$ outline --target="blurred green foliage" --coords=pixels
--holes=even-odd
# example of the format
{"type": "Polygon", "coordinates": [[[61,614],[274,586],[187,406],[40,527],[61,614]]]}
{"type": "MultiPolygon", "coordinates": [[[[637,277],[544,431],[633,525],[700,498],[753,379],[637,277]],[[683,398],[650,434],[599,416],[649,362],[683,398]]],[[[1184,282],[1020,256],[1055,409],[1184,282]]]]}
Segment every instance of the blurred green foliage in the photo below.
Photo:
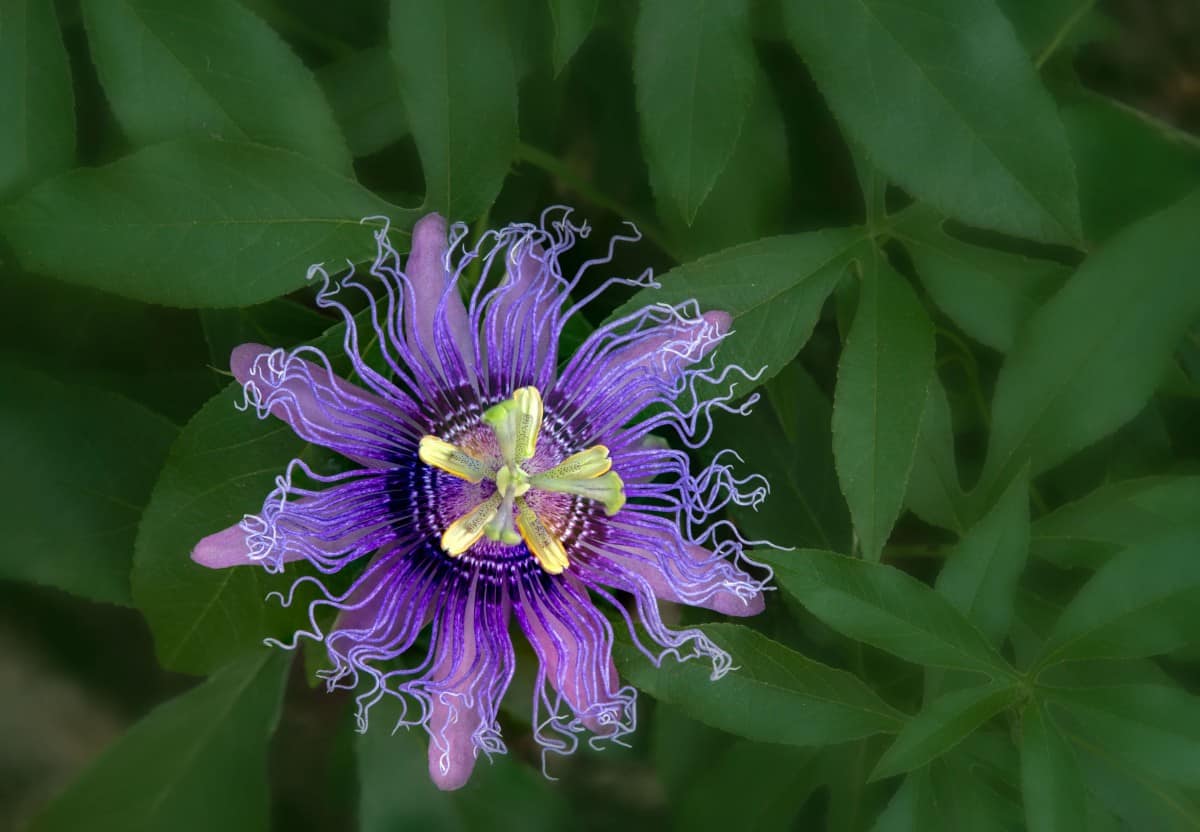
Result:
{"type": "Polygon", "coordinates": [[[11,671],[1,674],[0,824],[44,830],[481,829],[1176,830],[1200,824],[1200,141],[1195,137],[1200,11],[1189,3],[1070,0],[451,0],[445,3],[296,0],[0,0],[0,359],[6,476],[0,503],[0,643],[11,671]],[[233,408],[237,390],[222,373],[234,344],[340,342],[305,282],[309,263],[361,260],[384,217],[400,251],[419,213],[435,209],[480,228],[533,217],[554,202],[570,203],[597,228],[581,259],[633,220],[646,238],[619,251],[615,270],[657,269],[663,288],[608,305],[694,298],[735,318],[719,361],[764,368],[754,414],[718,420],[712,447],[733,447],[774,485],[766,505],[734,516],[748,534],[797,548],[767,555],[778,580],[765,614],[735,626],[681,609],[733,655],[737,669],[717,684],[694,664],[653,666],[627,644],[617,645],[620,672],[643,692],[633,746],[550,759],[547,781],[522,703],[502,716],[512,756],[481,767],[463,792],[441,794],[427,781],[423,736],[392,733],[385,713],[363,737],[352,733],[352,700],[308,687],[319,655],[265,653],[262,637],[292,632],[303,613],[263,603],[274,582],[253,571],[208,572],[187,559],[196,540],[252,511],[293,456],[332,472],[339,460],[233,408]]]}

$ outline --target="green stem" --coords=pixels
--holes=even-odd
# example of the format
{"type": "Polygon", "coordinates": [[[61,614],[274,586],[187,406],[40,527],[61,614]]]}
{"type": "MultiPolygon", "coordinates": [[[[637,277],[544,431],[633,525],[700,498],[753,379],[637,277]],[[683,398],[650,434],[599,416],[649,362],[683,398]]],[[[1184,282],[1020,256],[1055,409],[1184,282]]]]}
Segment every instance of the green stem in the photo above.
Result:
{"type": "Polygon", "coordinates": [[[1035,60],[1035,66],[1039,71],[1059,48],[1067,36],[1092,9],[1095,5],[1096,0],[1085,0],[1063,22],[1050,42],[1044,47],[1035,60]]]}

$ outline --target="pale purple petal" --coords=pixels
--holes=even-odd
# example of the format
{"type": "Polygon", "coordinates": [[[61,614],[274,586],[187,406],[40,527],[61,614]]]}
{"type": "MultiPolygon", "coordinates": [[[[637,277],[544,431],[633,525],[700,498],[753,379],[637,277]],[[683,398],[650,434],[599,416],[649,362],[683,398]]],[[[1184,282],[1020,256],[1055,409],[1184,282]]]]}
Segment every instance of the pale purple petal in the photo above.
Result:
{"type": "Polygon", "coordinates": [[[474,347],[467,312],[446,262],[448,244],[446,220],[438,214],[430,213],[417,222],[412,231],[412,247],[405,266],[408,296],[404,305],[404,318],[410,352],[415,355],[424,355],[437,366],[441,365],[437,350],[438,338],[443,332],[451,338],[463,361],[469,366],[473,363],[474,347]]]}

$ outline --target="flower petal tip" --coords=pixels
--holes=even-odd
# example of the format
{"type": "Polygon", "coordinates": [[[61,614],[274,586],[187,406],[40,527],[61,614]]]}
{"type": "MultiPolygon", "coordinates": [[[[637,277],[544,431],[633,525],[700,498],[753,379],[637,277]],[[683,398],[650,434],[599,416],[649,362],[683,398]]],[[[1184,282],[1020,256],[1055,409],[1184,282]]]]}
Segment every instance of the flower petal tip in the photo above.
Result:
{"type": "Polygon", "coordinates": [[[710,608],[722,614],[737,617],[751,617],[764,611],[765,607],[764,593],[756,592],[751,598],[745,598],[731,592],[723,592],[714,598],[710,608]]]}
{"type": "Polygon", "coordinates": [[[272,352],[271,348],[263,345],[251,342],[239,345],[232,350],[230,357],[230,370],[240,384],[244,384],[250,379],[255,362],[262,354],[272,352]]]}
{"type": "Polygon", "coordinates": [[[431,779],[438,789],[444,791],[455,791],[466,785],[472,775],[476,760],[469,738],[465,742],[452,740],[448,752],[438,748],[436,744],[431,742],[429,746],[428,767],[431,779]]]}
{"type": "Polygon", "coordinates": [[[192,560],[198,564],[213,569],[218,569],[247,564],[251,562],[245,533],[238,524],[199,540],[191,554],[192,560]]]}
{"type": "Polygon", "coordinates": [[[703,314],[702,318],[708,323],[715,326],[716,330],[719,335],[724,335],[730,332],[732,328],[732,316],[727,312],[719,310],[713,310],[703,314]]]}

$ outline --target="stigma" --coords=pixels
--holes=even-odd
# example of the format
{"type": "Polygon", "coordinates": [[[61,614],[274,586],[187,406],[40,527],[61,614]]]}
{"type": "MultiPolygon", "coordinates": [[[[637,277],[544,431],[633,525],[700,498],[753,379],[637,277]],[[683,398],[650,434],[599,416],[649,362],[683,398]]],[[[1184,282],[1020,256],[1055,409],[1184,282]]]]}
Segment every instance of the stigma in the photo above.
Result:
{"type": "Polygon", "coordinates": [[[500,458],[490,460],[433,435],[423,436],[418,447],[419,460],[450,475],[474,484],[487,480],[495,484],[494,493],[448,525],[441,536],[440,547],[453,558],[463,555],[483,537],[511,546],[523,541],[544,571],[557,576],[571,565],[561,538],[531,506],[525,498],[530,491],[570,494],[602,504],[608,517],[616,514],[625,504],[624,483],[613,469],[608,448],[598,444],[573,454],[547,470],[530,473],[525,467],[535,455],[544,415],[542,396],[535,386],[518,388],[511,397],[485,410],[482,420],[495,436],[500,458]]]}

